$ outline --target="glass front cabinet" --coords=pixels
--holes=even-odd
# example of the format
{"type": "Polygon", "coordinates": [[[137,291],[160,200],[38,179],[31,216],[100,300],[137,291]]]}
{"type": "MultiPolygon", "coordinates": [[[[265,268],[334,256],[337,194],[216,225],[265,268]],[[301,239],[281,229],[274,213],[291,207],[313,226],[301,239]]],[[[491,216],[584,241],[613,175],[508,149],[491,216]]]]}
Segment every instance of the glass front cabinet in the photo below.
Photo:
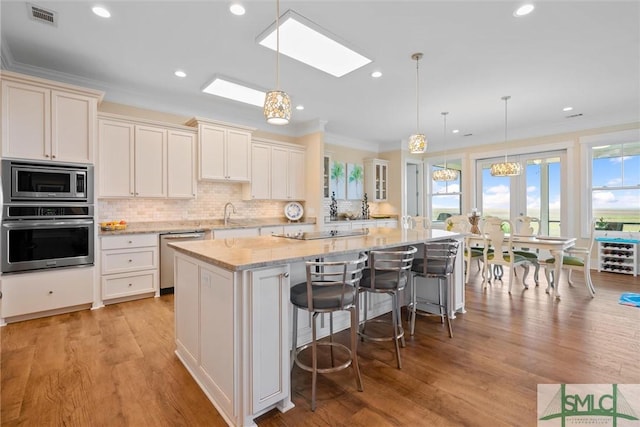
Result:
{"type": "Polygon", "coordinates": [[[379,159],[364,159],[365,173],[365,187],[370,201],[377,202],[386,201],[388,196],[388,161],[379,159]]]}

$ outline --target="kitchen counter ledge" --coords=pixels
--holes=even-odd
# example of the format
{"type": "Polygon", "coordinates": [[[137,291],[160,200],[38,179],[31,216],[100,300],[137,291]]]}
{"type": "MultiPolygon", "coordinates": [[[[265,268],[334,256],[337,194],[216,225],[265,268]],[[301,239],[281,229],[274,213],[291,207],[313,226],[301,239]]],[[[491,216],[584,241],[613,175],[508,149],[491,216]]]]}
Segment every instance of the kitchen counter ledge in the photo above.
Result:
{"type": "Polygon", "coordinates": [[[197,230],[202,231],[234,229],[257,228],[271,226],[275,226],[315,225],[317,219],[313,218],[308,218],[295,222],[290,221],[284,218],[257,218],[253,219],[233,218],[225,226],[223,219],[186,220],[166,221],[128,222],[126,230],[99,231],[99,235],[114,235],[173,232],[184,232],[197,230]]]}
{"type": "Polygon", "coordinates": [[[346,254],[362,251],[377,250],[406,245],[415,245],[428,241],[459,237],[460,234],[437,229],[429,230],[406,230],[395,228],[377,228],[362,236],[341,237],[313,240],[301,240],[272,236],[236,238],[170,243],[176,250],[205,262],[230,271],[246,270],[293,262],[309,260],[325,256],[346,254]]]}

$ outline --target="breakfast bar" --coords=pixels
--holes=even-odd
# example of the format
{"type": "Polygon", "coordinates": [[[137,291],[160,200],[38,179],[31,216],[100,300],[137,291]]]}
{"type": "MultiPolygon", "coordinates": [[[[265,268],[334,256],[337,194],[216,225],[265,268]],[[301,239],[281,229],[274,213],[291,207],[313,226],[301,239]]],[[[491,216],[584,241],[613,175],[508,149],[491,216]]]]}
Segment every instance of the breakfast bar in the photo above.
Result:
{"type": "MultiPolygon", "coordinates": [[[[440,230],[412,230],[380,228],[356,235],[302,236],[269,236],[184,242],[170,244],[176,249],[175,264],[175,294],[176,354],[229,425],[242,426],[255,425],[254,418],[274,408],[284,412],[293,407],[290,396],[290,318],[289,287],[304,280],[304,261],[357,255],[361,251],[378,250],[451,238],[462,239],[461,234],[440,230]]],[[[369,315],[379,315],[384,304],[378,304],[369,315]]],[[[336,319],[336,330],[340,329],[340,319],[336,319]]],[[[304,343],[304,334],[299,334],[300,343],[304,343]]],[[[465,291],[456,287],[458,293],[465,291]]]]}

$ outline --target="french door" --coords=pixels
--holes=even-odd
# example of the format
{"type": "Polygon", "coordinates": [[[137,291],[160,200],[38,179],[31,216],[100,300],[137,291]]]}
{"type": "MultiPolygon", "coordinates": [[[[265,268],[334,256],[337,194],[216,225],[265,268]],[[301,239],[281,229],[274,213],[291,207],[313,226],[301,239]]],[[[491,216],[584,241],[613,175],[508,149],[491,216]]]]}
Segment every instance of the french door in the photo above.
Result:
{"type": "Polygon", "coordinates": [[[521,175],[513,177],[497,177],[491,176],[490,171],[491,164],[503,161],[503,157],[478,160],[476,165],[477,179],[477,187],[476,191],[478,208],[483,216],[494,216],[512,220],[521,215],[531,216],[540,219],[540,233],[545,235],[560,236],[562,223],[567,221],[564,185],[566,178],[563,173],[566,162],[566,151],[555,151],[540,153],[528,154],[510,157],[508,161],[519,161],[523,167],[523,171],[521,175]]]}

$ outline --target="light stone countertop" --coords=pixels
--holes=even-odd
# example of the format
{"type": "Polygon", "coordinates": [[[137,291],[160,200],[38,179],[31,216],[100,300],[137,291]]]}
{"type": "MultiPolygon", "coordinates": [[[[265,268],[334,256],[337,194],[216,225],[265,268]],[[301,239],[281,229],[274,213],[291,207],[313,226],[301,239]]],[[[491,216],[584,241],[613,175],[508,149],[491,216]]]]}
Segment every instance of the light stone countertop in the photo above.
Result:
{"type": "Polygon", "coordinates": [[[129,222],[125,230],[121,230],[105,231],[100,229],[99,235],[115,235],[132,234],[155,233],[201,231],[228,229],[235,229],[256,228],[270,226],[276,226],[315,225],[316,219],[312,217],[310,218],[305,218],[299,221],[292,222],[284,218],[258,218],[254,219],[232,218],[225,227],[223,219],[184,220],[168,221],[129,222]]]}
{"type": "Polygon", "coordinates": [[[376,250],[408,245],[414,245],[430,241],[448,238],[459,238],[461,234],[436,229],[426,230],[407,230],[395,228],[377,228],[362,236],[341,237],[313,240],[301,240],[270,236],[236,238],[169,243],[177,251],[230,271],[245,270],[293,262],[310,260],[329,255],[347,254],[362,251],[376,250]]]}

